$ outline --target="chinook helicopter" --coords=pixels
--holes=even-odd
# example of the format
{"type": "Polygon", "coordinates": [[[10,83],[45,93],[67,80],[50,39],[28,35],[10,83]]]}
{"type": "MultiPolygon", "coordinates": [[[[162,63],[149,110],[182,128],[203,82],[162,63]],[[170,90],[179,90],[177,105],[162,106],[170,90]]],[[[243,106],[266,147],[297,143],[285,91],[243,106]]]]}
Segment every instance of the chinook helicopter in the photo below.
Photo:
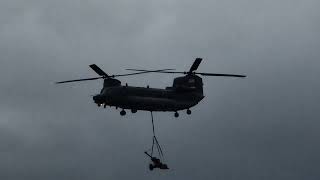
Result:
{"type": "Polygon", "coordinates": [[[132,113],[136,113],[138,110],[154,112],[152,111],[173,112],[175,117],[179,117],[178,111],[185,110],[188,115],[192,114],[190,108],[196,105],[204,98],[202,78],[197,75],[206,76],[237,77],[242,78],[246,77],[245,75],[227,74],[206,73],[196,72],[203,58],[196,58],[189,71],[182,72],[176,71],[172,71],[175,69],[148,70],[138,69],[127,69],[125,70],[135,71],[135,73],[113,75],[109,75],[101,69],[95,64],[89,65],[89,67],[97,73],[99,77],[72,80],[56,82],[58,84],[83,81],[102,79],[104,80],[103,87],[98,95],[93,96],[93,101],[100,107],[113,106],[117,108],[121,108],[120,115],[122,116],[126,115],[126,110],[131,110],[132,113]],[[136,75],[147,73],[161,73],[180,74],[184,74],[184,76],[178,77],[175,78],[171,87],[167,87],[164,89],[159,89],[147,87],[137,87],[125,85],[121,85],[121,81],[114,78],[118,77],[136,75]]]}

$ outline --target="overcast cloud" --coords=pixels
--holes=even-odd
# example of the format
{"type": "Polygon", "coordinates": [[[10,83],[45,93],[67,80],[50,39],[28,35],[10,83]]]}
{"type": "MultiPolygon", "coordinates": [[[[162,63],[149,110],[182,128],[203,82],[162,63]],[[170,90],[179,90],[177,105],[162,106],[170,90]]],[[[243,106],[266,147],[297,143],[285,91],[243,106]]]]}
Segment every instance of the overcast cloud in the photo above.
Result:
{"type": "MultiPolygon", "coordinates": [[[[320,178],[319,110],[320,90],[319,75],[320,59],[320,0],[204,0],[200,1],[146,0],[133,1],[129,0],[55,0],[0,0],[0,179],[6,180],[29,179],[35,180],[126,179],[259,179],[302,179],[315,180],[320,178]],[[247,74],[249,78],[241,79],[214,77],[204,77],[206,99],[193,108],[191,117],[182,112],[177,120],[172,113],[155,113],[156,132],[165,152],[165,158],[171,170],[148,172],[148,160],[142,152],[150,147],[152,140],[152,132],[149,112],[140,112],[121,117],[118,110],[97,108],[90,97],[100,91],[103,82],[97,81],[58,85],[52,83],[56,81],[97,76],[87,65],[95,63],[110,74],[125,73],[125,68],[174,68],[182,71],[188,69],[196,57],[204,58],[198,71],[206,72],[247,74]]],[[[122,82],[130,85],[162,88],[172,85],[173,75],[148,74],[139,76],[120,78],[122,82]]]]}

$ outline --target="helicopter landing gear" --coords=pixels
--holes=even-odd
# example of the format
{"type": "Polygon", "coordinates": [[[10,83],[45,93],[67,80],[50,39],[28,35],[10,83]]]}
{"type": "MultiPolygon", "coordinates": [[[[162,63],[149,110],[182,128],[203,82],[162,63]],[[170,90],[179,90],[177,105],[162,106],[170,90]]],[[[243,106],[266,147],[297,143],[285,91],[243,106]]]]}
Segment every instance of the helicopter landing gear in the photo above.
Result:
{"type": "Polygon", "coordinates": [[[189,116],[191,114],[191,110],[190,109],[186,109],[188,110],[186,111],[189,116]]]}
{"type": "Polygon", "coordinates": [[[126,111],[125,110],[121,110],[120,113],[121,117],[122,116],[126,115],[126,111]]]}
{"type": "Polygon", "coordinates": [[[175,112],[174,115],[177,119],[179,117],[179,113],[177,112],[175,112]]]}
{"type": "Polygon", "coordinates": [[[152,164],[149,164],[149,169],[151,172],[154,168],[152,164]]]}
{"type": "Polygon", "coordinates": [[[136,113],[138,111],[135,109],[131,109],[132,114],[133,113],[136,113]]]}

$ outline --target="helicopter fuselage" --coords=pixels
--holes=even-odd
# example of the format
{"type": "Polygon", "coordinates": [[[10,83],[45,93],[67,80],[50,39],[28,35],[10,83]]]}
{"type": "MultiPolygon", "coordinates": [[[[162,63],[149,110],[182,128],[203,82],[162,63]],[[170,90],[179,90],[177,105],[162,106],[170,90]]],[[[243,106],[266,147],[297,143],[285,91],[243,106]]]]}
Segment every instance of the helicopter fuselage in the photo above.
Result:
{"type": "Polygon", "coordinates": [[[155,88],[143,87],[123,86],[119,80],[115,79],[105,79],[103,88],[99,94],[93,97],[94,102],[99,106],[103,105],[106,106],[113,106],[118,107],[124,109],[130,109],[134,112],[138,110],[153,111],[177,111],[190,108],[194,106],[200,102],[204,98],[202,90],[202,80],[200,77],[193,75],[189,75],[181,77],[175,78],[174,82],[172,87],[168,87],[165,89],[159,89],[155,88]]]}
{"type": "Polygon", "coordinates": [[[124,109],[138,110],[153,111],[176,111],[190,108],[194,106],[200,102],[204,97],[202,93],[191,91],[180,92],[174,89],[169,88],[165,89],[147,88],[143,87],[121,86],[111,87],[103,88],[100,94],[93,97],[94,102],[99,105],[105,105],[118,107],[124,109]]]}

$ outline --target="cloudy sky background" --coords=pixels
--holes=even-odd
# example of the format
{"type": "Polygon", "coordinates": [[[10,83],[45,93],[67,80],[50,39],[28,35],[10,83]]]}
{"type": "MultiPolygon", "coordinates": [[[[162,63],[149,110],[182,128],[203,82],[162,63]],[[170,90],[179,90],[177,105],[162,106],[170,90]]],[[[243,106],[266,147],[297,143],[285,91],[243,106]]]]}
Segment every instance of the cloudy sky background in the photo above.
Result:
{"type": "MultiPolygon", "coordinates": [[[[123,0],[55,0],[1,0],[0,8],[0,179],[59,179],[63,180],[80,179],[242,179],[320,179],[319,108],[320,30],[320,0],[224,0],[204,1],[141,0],[137,1],[123,0]],[[177,120],[172,113],[155,113],[156,129],[159,141],[163,145],[166,161],[172,169],[166,172],[160,171],[150,172],[147,168],[148,160],[142,152],[151,146],[152,132],[149,112],[140,112],[121,117],[118,110],[97,108],[90,96],[99,93],[102,81],[98,81],[59,85],[53,85],[56,81],[97,76],[87,65],[95,63],[110,74],[125,73],[125,68],[174,68],[187,71],[196,56],[204,58],[198,71],[206,72],[248,74],[248,78],[240,79],[213,77],[204,77],[206,99],[193,109],[191,117],[182,112],[177,120]]],[[[131,85],[161,88],[171,85],[174,75],[149,74],[119,79],[131,85]]]]}

